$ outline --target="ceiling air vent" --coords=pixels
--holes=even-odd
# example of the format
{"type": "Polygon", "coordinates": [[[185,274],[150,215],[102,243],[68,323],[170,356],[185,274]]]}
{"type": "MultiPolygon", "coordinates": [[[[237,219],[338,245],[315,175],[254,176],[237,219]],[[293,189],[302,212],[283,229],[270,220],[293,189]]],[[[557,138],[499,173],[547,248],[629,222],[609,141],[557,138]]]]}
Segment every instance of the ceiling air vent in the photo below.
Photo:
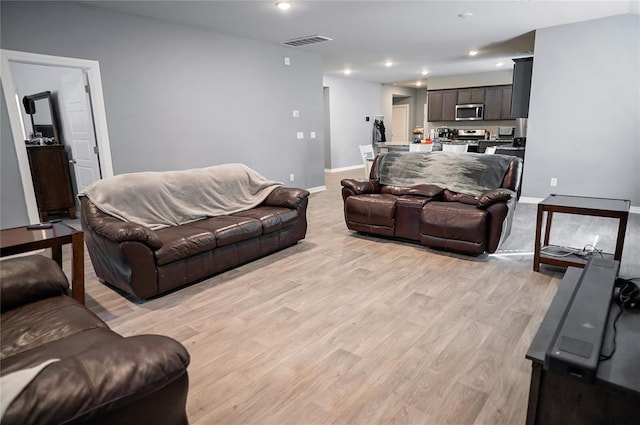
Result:
{"type": "Polygon", "coordinates": [[[282,44],[293,47],[297,47],[309,44],[320,43],[320,42],[331,41],[332,39],[328,37],[317,35],[309,35],[311,36],[306,36],[283,41],[282,44]]]}

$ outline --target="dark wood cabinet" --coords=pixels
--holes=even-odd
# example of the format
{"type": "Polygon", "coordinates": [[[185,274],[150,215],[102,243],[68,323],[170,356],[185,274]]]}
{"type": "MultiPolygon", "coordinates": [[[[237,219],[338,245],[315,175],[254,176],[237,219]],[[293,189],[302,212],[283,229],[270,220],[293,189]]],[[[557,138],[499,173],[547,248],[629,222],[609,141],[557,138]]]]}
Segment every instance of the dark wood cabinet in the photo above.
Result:
{"type": "Polygon", "coordinates": [[[475,88],[457,89],[457,104],[481,104],[485,102],[485,87],[479,87],[475,88]]]}
{"type": "Polygon", "coordinates": [[[428,121],[455,121],[455,108],[456,104],[485,104],[484,116],[484,120],[506,120],[511,119],[512,85],[500,85],[498,86],[475,87],[459,89],[435,90],[428,92],[428,121]]]}
{"type": "Polygon", "coordinates": [[[75,218],[75,205],[71,185],[68,159],[63,145],[52,145],[48,146],[28,146],[27,151],[36,200],[41,221],[48,221],[48,213],[67,211],[70,218],[75,218]]]}
{"type": "Polygon", "coordinates": [[[502,118],[504,120],[511,119],[512,90],[512,86],[508,85],[503,87],[502,94],[503,92],[502,99],[502,108],[501,106],[502,118]]]}
{"type": "Polygon", "coordinates": [[[503,86],[496,86],[486,87],[485,92],[485,101],[484,120],[502,120],[511,119],[511,101],[512,89],[511,85],[505,85],[503,86]]]}
{"type": "Polygon", "coordinates": [[[514,59],[512,104],[511,117],[514,118],[528,118],[530,94],[533,62],[533,58],[531,56],[530,58],[514,59]]]}
{"type": "Polygon", "coordinates": [[[428,98],[428,121],[455,121],[455,108],[457,101],[457,90],[438,90],[436,91],[429,91],[428,98]]]}
{"type": "Polygon", "coordinates": [[[443,121],[454,121],[456,112],[455,109],[457,102],[457,90],[448,90],[444,92],[443,101],[443,121]]]}
{"type": "Polygon", "coordinates": [[[443,91],[429,91],[428,94],[428,121],[442,121],[443,97],[444,96],[443,91]]]}

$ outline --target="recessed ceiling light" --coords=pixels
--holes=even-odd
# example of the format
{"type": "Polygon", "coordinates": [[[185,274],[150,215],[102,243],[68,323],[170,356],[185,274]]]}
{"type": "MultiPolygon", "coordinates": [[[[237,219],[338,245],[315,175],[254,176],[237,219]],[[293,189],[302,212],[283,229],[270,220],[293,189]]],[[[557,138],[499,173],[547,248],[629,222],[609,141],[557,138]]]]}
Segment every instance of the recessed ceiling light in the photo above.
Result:
{"type": "Polygon", "coordinates": [[[384,65],[387,67],[389,67],[393,66],[393,62],[391,61],[386,61],[384,65]]]}
{"type": "Polygon", "coordinates": [[[478,53],[479,52],[475,50],[471,50],[468,52],[469,56],[476,56],[478,53]]]}
{"type": "Polygon", "coordinates": [[[417,81],[416,84],[417,87],[419,87],[423,84],[422,83],[421,81],[417,81]]]}
{"type": "Polygon", "coordinates": [[[465,19],[473,17],[475,15],[471,12],[464,12],[457,15],[460,18],[465,19]]]}
{"type": "Polygon", "coordinates": [[[275,3],[278,8],[282,10],[286,10],[290,8],[292,5],[290,1],[276,1],[276,3],[275,3]]]}
{"type": "Polygon", "coordinates": [[[423,75],[427,75],[429,72],[428,70],[424,70],[420,73],[423,75]]]}
{"type": "Polygon", "coordinates": [[[346,69],[342,72],[346,75],[349,75],[353,72],[349,69],[346,69]]]}
{"type": "Polygon", "coordinates": [[[497,67],[501,67],[505,64],[503,62],[499,62],[495,64],[496,66],[497,67]]]}

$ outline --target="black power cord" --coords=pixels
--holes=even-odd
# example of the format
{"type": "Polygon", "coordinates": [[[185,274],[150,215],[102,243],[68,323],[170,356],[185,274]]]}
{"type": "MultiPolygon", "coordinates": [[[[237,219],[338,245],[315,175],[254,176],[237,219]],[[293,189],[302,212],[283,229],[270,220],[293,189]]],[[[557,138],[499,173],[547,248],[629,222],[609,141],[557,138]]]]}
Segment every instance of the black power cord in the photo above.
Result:
{"type": "Polygon", "coordinates": [[[604,361],[608,360],[612,357],[616,350],[617,323],[622,313],[630,309],[640,308],[640,288],[632,281],[640,278],[640,277],[625,279],[618,277],[615,282],[615,286],[618,290],[614,297],[614,299],[619,308],[613,321],[613,330],[612,349],[610,353],[605,355],[601,353],[600,360],[604,361]]]}

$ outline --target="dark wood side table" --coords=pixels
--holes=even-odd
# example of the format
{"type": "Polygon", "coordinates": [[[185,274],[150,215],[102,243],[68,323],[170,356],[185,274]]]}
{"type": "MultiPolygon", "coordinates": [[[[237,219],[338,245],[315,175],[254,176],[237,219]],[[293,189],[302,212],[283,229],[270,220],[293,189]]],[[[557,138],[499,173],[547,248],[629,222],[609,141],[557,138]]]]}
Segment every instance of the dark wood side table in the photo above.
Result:
{"type": "Polygon", "coordinates": [[[613,322],[621,307],[611,300],[608,322],[604,337],[602,353],[609,354],[613,351],[615,337],[615,351],[609,360],[600,360],[594,382],[587,382],[566,374],[555,373],[544,369],[545,354],[554,337],[558,326],[571,300],[574,291],[582,272],[581,268],[569,267],[566,272],[525,357],[532,361],[532,371],[526,425],[564,425],[569,424],[592,425],[612,424],[619,425],[638,425],[638,407],[640,403],[640,361],[640,312],[629,310],[624,311],[619,318],[614,332],[613,322]]]}
{"type": "Polygon", "coordinates": [[[30,230],[25,227],[20,227],[0,230],[0,257],[8,256],[46,248],[51,248],[52,257],[62,268],[62,245],[72,243],[72,296],[84,305],[84,241],[83,232],[74,229],[62,223],[55,223],[51,228],[30,230]]]}
{"type": "MultiPolygon", "coordinates": [[[[541,252],[542,247],[549,245],[549,239],[553,214],[562,213],[615,218],[619,219],[617,240],[613,259],[621,261],[629,212],[631,204],[630,200],[613,199],[552,194],[538,204],[534,252],[533,271],[539,271],[540,263],[564,267],[572,266],[584,268],[589,258],[583,258],[573,254],[565,257],[554,257],[541,252]],[[541,245],[543,214],[547,213],[545,228],[544,241],[541,245]]],[[[611,257],[611,254],[602,254],[606,257],[611,257]]]]}

